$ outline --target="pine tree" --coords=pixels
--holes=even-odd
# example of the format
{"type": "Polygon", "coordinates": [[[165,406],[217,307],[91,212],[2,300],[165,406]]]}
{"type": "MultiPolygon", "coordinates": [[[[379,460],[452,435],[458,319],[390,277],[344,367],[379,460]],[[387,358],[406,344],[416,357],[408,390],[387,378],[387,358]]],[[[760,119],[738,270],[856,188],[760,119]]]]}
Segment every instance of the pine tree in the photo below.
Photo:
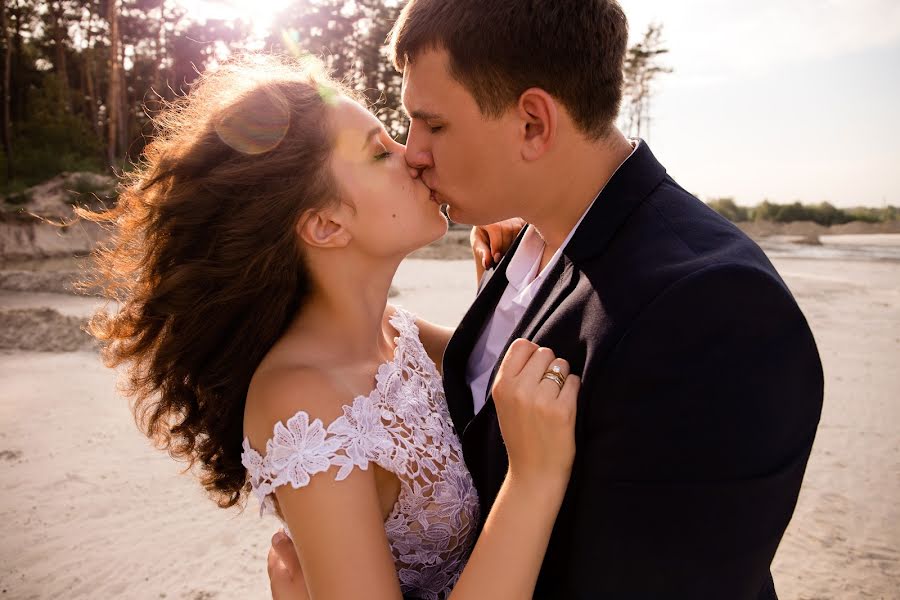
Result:
{"type": "Polygon", "coordinates": [[[660,64],[658,58],[670,51],[662,45],[662,25],[650,23],[642,40],[628,49],[625,61],[623,94],[624,106],[622,111],[623,127],[629,137],[649,136],[651,119],[650,114],[651,101],[655,91],[654,85],[659,75],[673,72],[673,69],[660,64]]]}

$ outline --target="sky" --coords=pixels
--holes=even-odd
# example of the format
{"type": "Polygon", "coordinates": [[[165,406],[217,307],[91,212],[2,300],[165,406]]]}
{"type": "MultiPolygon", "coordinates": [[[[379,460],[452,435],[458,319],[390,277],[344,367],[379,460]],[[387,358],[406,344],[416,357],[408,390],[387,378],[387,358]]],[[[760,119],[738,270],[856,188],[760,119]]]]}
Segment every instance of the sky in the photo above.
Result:
{"type": "Polygon", "coordinates": [[[649,22],[662,22],[664,39],[671,52],[663,59],[675,72],[662,78],[652,105],[649,145],[668,171],[681,185],[704,199],[733,196],[740,204],[755,204],[760,201],[817,203],[827,201],[837,206],[900,204],[900,3],[896,0],[769,0],[621,0],[630,21],[632,42],[639,40],[649,22]]]}
{"type": "MultiPolygon", "coordinates": [[[[660,78],[652,104],[650,133],[645,138],[668,172],[684,187],[705,200],[732,196],[739,204],[755,204],[761,201],[818,203],[826,201],[839,206],[900,204],[900,0],[620,0],[630,21],[632,43],[638,40],[650,22],[662,23],[665,46],[670,50],[663,61],[675,71],[660,78]]],[[[196,16],[243,17],[253,20],[259,32],[270,27],[275,5],[285,5],[292,0],[273,0],[262,11],[258,0],[177,0],[196,16]]]]}

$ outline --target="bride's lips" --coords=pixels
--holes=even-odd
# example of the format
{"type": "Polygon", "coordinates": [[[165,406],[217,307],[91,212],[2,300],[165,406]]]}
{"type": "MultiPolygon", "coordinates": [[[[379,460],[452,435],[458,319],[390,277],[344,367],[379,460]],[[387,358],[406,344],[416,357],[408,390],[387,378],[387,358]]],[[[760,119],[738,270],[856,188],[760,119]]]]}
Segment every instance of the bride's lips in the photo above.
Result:
{"type": "Polygon", "coordinates": [[[444,203],[440,197],[439,193],[436,190],[425,184],[428,188],[430,193],[429,200],[438,206],[442,206],[444,203]]]}
{"type": "Polygon", "coordinates": [[[423,176],[422,181],[426,187],[428,187],[430,191],[430,200],[439,206],[442,206],[447,203],[445,202],[437,190],[430,185],[423,176]]]}

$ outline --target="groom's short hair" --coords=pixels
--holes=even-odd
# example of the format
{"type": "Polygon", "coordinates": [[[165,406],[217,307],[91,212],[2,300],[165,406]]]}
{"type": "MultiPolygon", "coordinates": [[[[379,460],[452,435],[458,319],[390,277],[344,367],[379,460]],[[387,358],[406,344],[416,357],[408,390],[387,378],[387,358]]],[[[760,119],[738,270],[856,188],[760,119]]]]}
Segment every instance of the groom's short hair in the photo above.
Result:
{"type": "Polygon", "coordinates": [[[448,53],[450,74],[472,93],[483,115],[498,117],[517,102],[520,94],[532,86],[542,88],[565,106],[579,128],[591,138],[600,138],[608,133],[618,114],[622,93],[624,55],[627,49],[628,27],[625,15],[617,0],[409,0],[391,33],[391,58],[400,72],[422,52],[431,49],[443,49],[448,53]]]}

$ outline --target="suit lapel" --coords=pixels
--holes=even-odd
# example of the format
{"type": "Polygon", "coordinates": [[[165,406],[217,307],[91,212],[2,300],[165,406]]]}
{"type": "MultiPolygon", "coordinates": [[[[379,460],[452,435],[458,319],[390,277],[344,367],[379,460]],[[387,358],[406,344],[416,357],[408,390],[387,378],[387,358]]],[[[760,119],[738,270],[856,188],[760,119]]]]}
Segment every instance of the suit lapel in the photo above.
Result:
{"type": "MultiPolygon", "coordinates": [[[[509,339],[495,366],[488,386],[490,390],[499,365],[511,342],[520,337],[532,340],[546,320],[574,287],[576,265],[602,253],[630,214],[652,190],[662,183],[666,176],[665,168],[655,159],[646,142],[642,140],[634,153],[613,175],[577,228],[559,260],[548,275],[509,339]]],[[[509,257],[514,253],[510,250],[488,282],[483,284],[482,292],[457,330],[459,337],[458,344],[456,334],[450,343],[457,355],[454,361],[467,360],[487,317],[496,305],[506,286],[505,272],[509,257]]],[[[487,402],[479,414],[472,417],[471,393],[465,385],[465,361],[459,377],[465,390],[465,407],[457,407],[459,419],[453,419],[459,433],[478,421],[491,418],[494,413],[492,396],[488,395],[487,402]]],[[[524,232],[524,228],[513,247],[517,246],[524,232]]],[[[445,374],[448,363],[445,358],[445,374]]]]}
{"type": "Polygon", "coordinates": [[[516,329],[511,336],[510,342],[518,337],[533,340],[540,328],[557,307],[574,288],[575,280],[575,271],[574,264],[563,254],[559,259],[553,270],[548,275],[548,280],[543,287],[550,285],[549,281],[553,282],[543,300],[539,294],[530,305],[516,329]]]}
{"type": "Polygon", "coordinates": [[[450,339],[443,358],[443,375],[445,394],[449,411],[458,436],[462,439],[462,434],[474,414],[471,390],[466,381],[466,369],[470,355],[484,326],[493,312],[507,286],[506,269],[525,232],[524,227],[498,266],[486,272],[479,285],[479,291],[472,305],[466,313],[450,339]]]}
{"type": "Polygon", "coordinates": [[[478,285],[476,296],[480,295],[482,291],[486,288],[488,284],[499,269],[499,264],[485,271],[478,285]]]}
{"type": "Polygon", "coordinates": [[[486,404],[478,414],[471,418],[467,428],[472,426],[481,419],[487,419],[494,415],[493,399],[490,390],[500,365],[512,341],[518,338],[532,339],[546,320],[556,308],[573,289],[575,280],[575,271],[573,263],[563,254],[550,271],[514,330],[508,339],[494,366],[488,385],[488,395],[486,404]]]}
{"type": "MultiPolygon", "coordinates": [[[[576,290],[581,281],[579,275],[594,258],[603,254],[629,216],[653,190],[666,180],[665,169],[656,160],[645,142],[641,141],[633,156],[621,166],[598,196],[539,290],[508,340],[494,367],[488,389],[492,384],[500,363],[510,343],[519,336],[540,343],[551,331],[545,326],[550,318],[576,290]]],[[[482,502],[483,518],[491,507],[507,471],[506,456],[492,396],[488,395],[487,403],[478,414],[472,417],[471,393],[465,383],[466,362],[487,318],[496,305],[506,286],[505,263],[488,281],[448,347],[449,362],[456,364],[454,380],[459,380],[457,396],[465,395],[465,406],[457,407],[454,423],[462,441],[464,455],[482,502]]],[[[564,310],[580,311],[584,305],[577,305],[564,310]]],[[[560,331],[555,339],[563,339],[566,332],[560,331]]],[[[445,374],[451,371],[445,358],[445,374]]]]}

